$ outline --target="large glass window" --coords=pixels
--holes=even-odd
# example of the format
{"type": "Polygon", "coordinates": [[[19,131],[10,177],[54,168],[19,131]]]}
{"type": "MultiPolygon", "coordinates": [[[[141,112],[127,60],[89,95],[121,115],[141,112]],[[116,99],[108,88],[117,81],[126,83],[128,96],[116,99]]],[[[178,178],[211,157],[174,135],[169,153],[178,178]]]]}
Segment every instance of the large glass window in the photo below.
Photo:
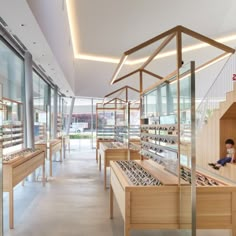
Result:
{"type": "Polygon", "coordinates": [[[3,97],[11,99],[19,102],[23,102],[24,100],[24,91],[23,93],[24,87],[24,63],[23,59],[14,52],[6,43],[1,40],[0,41],[0,82],[3,86],[3,97]]]}
{"type": "Polygon", "coordinates": [[[33,89],[34,109],[34,127],[35,141],[38,142],[36,141],[46,140],[47,138],[48,124],[47,120],[48,102],[48,93],[49,85],[35,72],[33,72],[33,89]]]}

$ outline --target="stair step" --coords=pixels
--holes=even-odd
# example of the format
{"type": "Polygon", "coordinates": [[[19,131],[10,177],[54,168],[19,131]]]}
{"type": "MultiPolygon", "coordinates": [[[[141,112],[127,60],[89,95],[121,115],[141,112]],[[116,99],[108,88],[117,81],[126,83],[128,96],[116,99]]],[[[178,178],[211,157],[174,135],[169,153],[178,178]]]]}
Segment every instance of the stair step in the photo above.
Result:
{"type": "Polygon", "coordinates": [[[234,91],[229,91],[231,92],[227,92],[226,95],[226,100],[228,103],[232,103],[235,102],[236,98],[236,92],[234,91]]]}
{"type": "Polygon", "coordinates": [[[236,82],[233,82],[233,90],[236,91],[236,82]]]}

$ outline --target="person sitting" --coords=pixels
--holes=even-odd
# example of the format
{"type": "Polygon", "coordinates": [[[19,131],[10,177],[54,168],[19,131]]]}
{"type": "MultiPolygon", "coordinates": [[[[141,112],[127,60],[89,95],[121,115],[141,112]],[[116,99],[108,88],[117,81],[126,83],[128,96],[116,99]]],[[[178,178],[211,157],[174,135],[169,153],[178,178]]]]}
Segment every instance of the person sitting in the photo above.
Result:
{"type": "Polygon", "coordinates": [[[226,165],[226,163],[232,163],[236,161],[235,158],[235,154],[234,141],[231,139],[227,139],[225,142],[226,149],[226,153],[227,153],[226,157],[220,159],[215,163],[209,163],[207,164],[211,166],[215,169],[219,170],[220,168],[221,167],[226,165]]]}

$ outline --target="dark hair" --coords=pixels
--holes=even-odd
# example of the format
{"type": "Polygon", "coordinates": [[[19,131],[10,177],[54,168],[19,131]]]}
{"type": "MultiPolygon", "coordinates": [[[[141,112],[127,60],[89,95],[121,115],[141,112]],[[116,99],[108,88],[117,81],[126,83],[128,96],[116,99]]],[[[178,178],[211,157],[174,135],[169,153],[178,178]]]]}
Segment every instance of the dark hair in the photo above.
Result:
{"type": "Polygon", "coordinates": [[[225,144],[229,144],[234,145],[234,141],[231,139],[227,139],[225,142],[225,144]]]}

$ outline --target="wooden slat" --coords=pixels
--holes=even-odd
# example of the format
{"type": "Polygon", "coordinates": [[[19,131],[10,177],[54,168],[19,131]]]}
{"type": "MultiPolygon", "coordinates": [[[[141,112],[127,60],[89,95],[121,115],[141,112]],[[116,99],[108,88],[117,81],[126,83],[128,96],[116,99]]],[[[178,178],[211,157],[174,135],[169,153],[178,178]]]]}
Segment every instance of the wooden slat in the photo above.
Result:
{"type": "Polygon", "coordinates": [[[174,34],[169,35],[161,44],[153,53],[147,60],[140,68],[142,70],[158,55],[166,46],[176,35],[176,33],[172,33],[174,34]]]}
{"type": "Polygon", "coordinates": [[[120,81],[125,79],[125,78],[129,77],[134,74],[135,74],[141,70],[138,69],[136,70],[135,70],[123,76],[116,79],[113,84],[114,84],[120,81]]]}
{"type": "Polygon", "coordinates": [[[120,88],[104,96],[107,97],[108,97],[120,91],[121,91],[125,90],[127,86],[124,86],[120,88]]]}
{"type": "Polygon", "coordinates": [[[152,76],[158,79],[163,79],[163,77],[154,73],[149,71],[145,69],[144,69],[141,71],[152,76]]]}
{"type": "Polygon", "coordinates": [[[180,27],[181,26],[177,26],[167,31],[162,33],[159,35],[136,46],[129,50],[124,53],[125,55],[129,55],[149,45],[169,35],[177,31],[180,27]]]}
{"type": "Polygon", "coordinates": [[[235,51],[236,50],[223,44],[216,41],[201,34],[187,28],[182,26],[179,27],[180,31],[188,35],[204,42],[217,48],[229,53],[234,53],[235,51]]]}
{"type": "Polygon", "coordinates": [[[143,91],[142,94],[144,94],[154,89],[159,85],[165,82],[168,82],[169,79],[175,76],[176,76],[177,70],[174,71],[166,76],[167,77],[163,77],[163,79],[154,84],[143,91]]]}

